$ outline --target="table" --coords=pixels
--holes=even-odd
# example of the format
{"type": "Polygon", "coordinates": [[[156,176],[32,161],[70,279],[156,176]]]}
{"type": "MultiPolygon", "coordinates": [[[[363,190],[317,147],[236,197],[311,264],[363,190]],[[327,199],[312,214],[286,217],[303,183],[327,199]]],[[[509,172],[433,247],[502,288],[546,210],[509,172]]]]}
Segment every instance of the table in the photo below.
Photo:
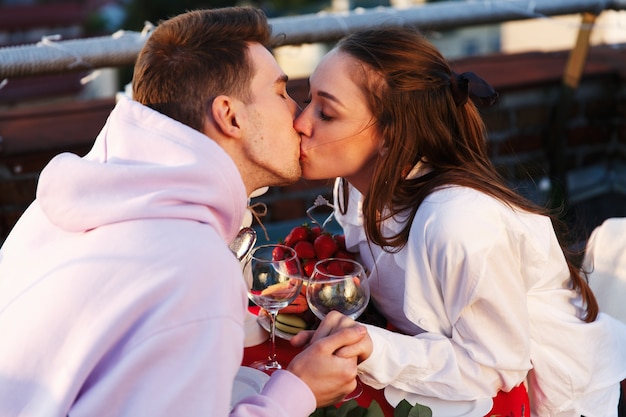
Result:
{"type": "MultiPolygon", "coordinates": [[[[519,417],[526,417],[530,416],[530,411],[529,398],[524,384],[522,384],[507,393],[501,391],[494,399],[494,403],[493,407],[485,417],[496,416],[519,417]]],[[[393,417],[394,407],[385,399],[383,390],[377,390],[362,383],[363,387],[363,392],[356,400],[361,407],[369,407],[370,403],[374,400],[380,405],[385,417],[393,417]]],[[[245,347],[242,365],[247,365],[257,360],[266,359],[269,351],[268,341],[246,348],[245,347]]],[[[276,336],[276,351],[278,359],[284,364],[289,363],[302,349],[292,347],[290,342],[276,336]]],[[[258,314],[259,309],[255,306],[251,306],[249,310],[254,314],[258,314]]]]}

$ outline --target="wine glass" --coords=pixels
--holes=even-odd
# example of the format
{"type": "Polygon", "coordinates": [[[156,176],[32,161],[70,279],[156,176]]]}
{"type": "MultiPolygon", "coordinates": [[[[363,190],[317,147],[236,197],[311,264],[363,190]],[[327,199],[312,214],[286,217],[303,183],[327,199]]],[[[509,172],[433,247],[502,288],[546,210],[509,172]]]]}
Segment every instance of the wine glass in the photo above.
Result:
{"type": "MultiPolygon", "coordinates": [[[[306,299],[311,310],[318,318],[323,319],[332,310],[338,311],[354,319],[360,316],[367,307],[370,297],[370,291],[367,276],[361,264],[353,260],[336,258],[326,258],[316,263],[306,288],[306,299]]],[[[362,393],[363,389],[357,378],[357,388],[344,399],[344,402],[357,397],[362,393]]]]}
{"type": "Polygon", "coordinates": [[[255,362],[249,366],[269,373],[282,368],[276,357],[275,346],[275,322],[278,311],[291,303],[300,292],[303,284],[304,276],[295,250],[287,246],[278,244],[267,244],[254,248],[244,263],[243,270],[244,277],[248,280],[248,298],[268,313],[270,321],[270,351],[267,359],[255,362]]]}

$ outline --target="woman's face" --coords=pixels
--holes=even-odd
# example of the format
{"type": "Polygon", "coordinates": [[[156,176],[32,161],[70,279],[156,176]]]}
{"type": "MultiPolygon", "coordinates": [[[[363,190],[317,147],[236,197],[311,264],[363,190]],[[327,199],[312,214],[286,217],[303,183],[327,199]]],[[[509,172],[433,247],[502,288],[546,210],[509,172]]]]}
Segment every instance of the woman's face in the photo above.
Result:
{"type": "Polygon", "coordinates": [[[294,122],[294,126],[301,135],[301,156],[302,176],[307,179],[325,179],[339,177],[344,177],[362,192],[365,192],[370,181],[375,159],[378,155],[379,141],[374,119],[363,92],[353,79],[360,80],[367,74],[361,64],[351,56],[335,50],[325,56],[310,77],[310,101],[303,111],[294,122]]]}

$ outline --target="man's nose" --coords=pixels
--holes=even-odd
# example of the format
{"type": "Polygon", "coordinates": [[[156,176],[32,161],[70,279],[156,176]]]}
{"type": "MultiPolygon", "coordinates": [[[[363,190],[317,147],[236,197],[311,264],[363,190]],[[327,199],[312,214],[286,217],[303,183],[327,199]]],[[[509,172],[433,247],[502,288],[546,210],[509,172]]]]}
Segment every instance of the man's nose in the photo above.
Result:
{"type": "Polygon", "coordinates": [[[293,98],[289,97],[290,99],[290,105],[291,111],[294,116],[294,119],[298,117],[302,112],[302,108],[300,106],[293,98]]]}
{"type": "Polygon", "coordinates": [[[294,128],[298,133],[303,134],[308,136],[309,132],[308,126],[304,117],[305,114],[303,110],[299,106],[298,108],[298,113],[295,118],[293,124],[294,128]]]}

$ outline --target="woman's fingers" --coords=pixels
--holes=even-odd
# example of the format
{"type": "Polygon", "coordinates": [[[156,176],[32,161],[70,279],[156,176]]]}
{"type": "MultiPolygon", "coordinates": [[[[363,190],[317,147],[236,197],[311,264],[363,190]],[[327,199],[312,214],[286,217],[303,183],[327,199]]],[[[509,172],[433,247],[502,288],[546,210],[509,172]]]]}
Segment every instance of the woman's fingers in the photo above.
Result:
{"type": "Polygon", "coordinates": [[[355,326],[356,322],[352,319],[336,311],[331,311],[322,321],[319,325],[314,334],[310,342],[313,343],[318,340],[332,334],[342,328],[355,326]]]}
{"type": "Polygon", "coordinates": [[[297,347],[302,347],[306,345],[311,342],[311,340],[315,332],[314,330],[301,330],[295,335],[291,338],[290,343],[292,346],[297,347]]]}

